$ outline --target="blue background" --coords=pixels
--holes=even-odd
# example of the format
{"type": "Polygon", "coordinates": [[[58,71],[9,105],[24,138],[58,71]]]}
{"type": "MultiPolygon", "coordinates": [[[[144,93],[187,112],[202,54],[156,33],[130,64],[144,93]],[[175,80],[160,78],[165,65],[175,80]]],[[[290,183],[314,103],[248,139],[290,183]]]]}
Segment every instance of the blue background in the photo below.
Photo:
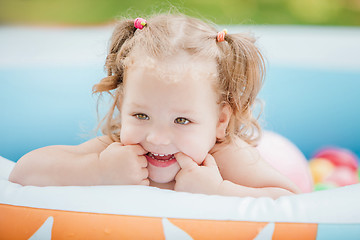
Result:
{"type": "MultiPolygon", "coordinates": [[[[1,130],[0,147],[0,155],[15,161],[27,152],[40,147],[56,144],[64,144],[69,145],[78,144],[94,137],[97,124],[97,97],[91,94],[91,87],[105,75],[103,66],[91,65],[80,67],[36,67],[0,68],[0,80],[1,86],[0,103],[1,111],[0,126],[1,130]]],[[[360,155],[360,137],[360,109],[359,105],[360,71],[343,71],[326,69],[294,68],[276,65],[268,68],[265,84],[259,96],[265,102],[264,111],[261,118],[261,125],[266,129],[278,132],[296,144],[304,154],[308,158],[321,147],[334,146],[346,148],[360,155]]]]}

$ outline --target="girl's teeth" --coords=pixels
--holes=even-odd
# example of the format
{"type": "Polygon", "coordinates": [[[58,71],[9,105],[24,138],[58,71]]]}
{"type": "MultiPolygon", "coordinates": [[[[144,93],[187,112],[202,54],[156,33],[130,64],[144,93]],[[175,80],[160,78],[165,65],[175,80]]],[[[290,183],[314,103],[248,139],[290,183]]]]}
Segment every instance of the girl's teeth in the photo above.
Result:
{"type": "Polygon", "coordinates": [[[158,161],[162,162],[166,162],[174,159],[175,158],[174,155],[171,154],[161,154],[149,153],[148,155],[152,158],[158,161]],[[158,156],[162,157],[166,156],[170,156],[171,155],[171,157],[167,160],[163,160],[155,159],[154,156],[158,156]]]}
{"type": "Polygon", "coordinates": [[[166,156],[162,154],[157,154],[153,153],[154,156],[166,156]]]}
{"type": "Polygon", "coordinates": [[[154,156],[158,156],[162,157],[167,156],[172,154],[162,154],[150,153],[154,156]]]}

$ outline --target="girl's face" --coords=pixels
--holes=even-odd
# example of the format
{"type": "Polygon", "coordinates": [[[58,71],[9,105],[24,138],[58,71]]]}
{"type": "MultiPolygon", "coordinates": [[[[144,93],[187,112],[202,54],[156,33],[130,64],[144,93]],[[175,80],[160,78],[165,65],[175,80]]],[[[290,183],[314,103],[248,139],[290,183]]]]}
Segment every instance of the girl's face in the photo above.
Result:
{"type": "Polygon", "coordinates": [[[161,66],[162,72],[159,68],[131,67],[127,70],[121,109],[121,130],[120,134],[121,142],[126,145],[139,144],[149,153],[145,155],[148,161],[149,178],[153,181],[159,183],[167,183],[173,181],[180,168],[173,154],[181,152],[192,158],[196,163],[201,164],[210,150],[216,142],[218,135],[220,107],[217,103],[217,97],[210,79],[206,79],[212,69],[216,69],[215,63],[188,62],[179,67],[178,58],[171,62],[158,62],[157,66],[161,66]],[[171,73],[167,78],[164,72],[171,73]]]}

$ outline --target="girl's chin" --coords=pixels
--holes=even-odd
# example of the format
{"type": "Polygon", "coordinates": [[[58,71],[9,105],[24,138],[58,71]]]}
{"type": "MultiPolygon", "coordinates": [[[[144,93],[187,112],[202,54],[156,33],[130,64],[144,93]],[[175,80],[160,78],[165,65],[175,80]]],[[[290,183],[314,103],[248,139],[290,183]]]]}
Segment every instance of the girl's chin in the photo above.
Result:
{"type": "Polygon", "coordinates": [[[175,180],[175,177],[177,173],[178,172],[174,173],[170,173],[172,172],[165,173],[153,171],[149,170],[149,180],[150,178],[153,182],[160,183],[167,183],[171,182],[175,180]]]}
{"type": "Polygon", "coordinates": [[[176,176],[180,169],[180,166],[176,163],[169,167],[164,168],[158,167],[156,167],[150,164],[148,165],[149,175],[149,180],[150,178],[153,182],[160,183],[168,183],[174,181],[176,176]]]}
{"type": "Polygon", "coordinates": [[[164,183],[168,183],[174,181],[175,177],[171,178],[161,178],[153,177],[149,177],[153,182],[162,184],[164,183]]]}

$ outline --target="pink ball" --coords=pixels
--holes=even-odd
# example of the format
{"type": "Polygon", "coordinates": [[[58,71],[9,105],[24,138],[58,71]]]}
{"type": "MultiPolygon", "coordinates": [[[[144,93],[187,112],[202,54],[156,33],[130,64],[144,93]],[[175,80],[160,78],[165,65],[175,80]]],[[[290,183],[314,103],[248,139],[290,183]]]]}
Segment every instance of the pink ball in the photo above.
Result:
{"type": "Polygon", "coordinates": [[[295,183],[304,193],[313,191],[313,182],[311,174],[309,168],[307,160],[300,150],[290,141],[284,137],[280,135],[273,132],[264,131],[263,136],[259,144],[258,149],[263,158],[267,161],[276,169],[287,177],[295,183]]]}
{"type": "Polygon", "coordinates": [[[350,151],[346,149],[338,148],[325,148],[317,152],[314,156],[314,158],[322,158],[327,159],[335,165],[336,167],[341,166],[345,166],[353,170],[354,172],[357,171],[358,165],[357,158],[355,154],[354,154],[350,151]]]}
{"type": "Polygon", "coordinates": [[[351,169],[349,167],[341,166],[336,168],[335,169],[331,175],[324,180],[324,182],[329,183],[334,183],[339,186],[344,186],[358,183],[358,180],[356,172],[355,172],[351,169]]]}

